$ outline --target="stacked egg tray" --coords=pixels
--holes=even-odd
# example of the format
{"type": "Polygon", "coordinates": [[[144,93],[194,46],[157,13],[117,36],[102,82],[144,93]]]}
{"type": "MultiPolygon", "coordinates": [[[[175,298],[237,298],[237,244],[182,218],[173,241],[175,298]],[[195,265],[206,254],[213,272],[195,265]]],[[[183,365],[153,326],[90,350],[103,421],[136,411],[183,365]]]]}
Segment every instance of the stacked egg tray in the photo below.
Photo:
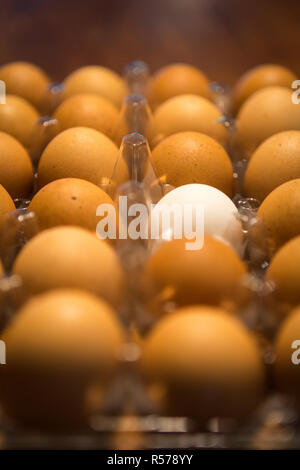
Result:
{"type": "MultiPolygon", "coordinates": [[[[220,83],[209,83],[203,74],[193,67],[180,65],[169,66],[150,77],[146,63],[136,61],[125,68],[123,80],[125,93],[103,85],[97,75],[74,93],[86,93],[85,102],[62,108],[72,75],[63,83],[47,84],[47,91],[36,105],[41,112],[29,134],[23,130],[15,110],[17,125],[13,126],[0,108],[0,131],[11,135],[21,142],[30,156],[35,173],[32,195],[14,195],[15,210],[7,211],[1,222],[0,249],[3,273],[0,283],[0,323],[7,350],[7,364],[0,365],[1,399],[1,447],[6,448],[72,448],[76,449],[211,448],[270,449],[299,448],[300,444],[296,364],[292,363],[293,341],[298,339],[300,291],[299,239],[300,187],[300,108],[292,100],[291,84],[297,77],[280,66],[261,66],[245,75],[234,90],[220,83]],[[33,337],[40,329],[33,323],[32,338],[21,332],[22,321],[14,332],[14,323],[24,315],[34,279],[43,286],[60,276],[60,264],[47,271],[47,262],[30,280],[25,261],[32,259],[28,269],[44,262],[43,253],[28,248],[46,229],[61,225],[77,225],[96,230],[96,215],[87,223],[95,207],[91,186],[87,187],[92,207],[83,206],[80,220],[72,220],[74,213],[63,214],[64,198],[73,194],[65,181],[58,193],[48,193],[50,209],[37,195],[45,188],[65,177],[87,179],[106,193],[100,201],[118,204],[120,196],[126,196],[128,206],[139,203],[153,211],[162,203],[201,202],[204,206],[204,247],[197,251],[182,251],[182,240],[174,240],[174,227],[170,225],[168,238],[119,239],[103,242],[94,237],[93,243],[107,243],[110,252],[103,251],[104,274],[99,271],[100,293],[90,285],[85,265],[82,283],[61,281],[55,287],[78,287],[95,292],[113,305],[122,335],[116,350],[117,371],[95,398],[96,405],[84,423],[74,417],[81,402],[74,399],[76,384],[69,390],[70,405],[65,395],[65,408],[71,410],[70,425],[65,427],[70,415],[60,407],[61,422],[47,418],[47,400],[40,404],[43,385],[26,386],[26,377],[12,377],[19,372],[5,372],[12,361],[19,365],[30,360],[30,353],[16,359],[18,334],[23,334],[24,344],[35,353],[43,340],[33,337]],[[62,142],[50,153],[49,148],[57,138],[77,126],[96,129],[106,135],[104,157],[98,166],[106,171],[86,173],[84,163],[81,170],[73,169],[62,142]],[[96,118],[90,98],[99,93],[104,114],[96,118]],[[165,375],[171,383],[164,389],[151,382],[156,372],[161,383],[165,375]],[[87,114],[90,107],[92,117],[81,122],[76,106],[87,114]],[[107,163],[113,144],[119,149],[113,160],[107,163]],[[188,382],[182,386],[176,382],[176,370],[188,382]],[[280,256],[271,276],[268,271],[279,251],[280,256]],[[290,242],[295,264],[288,262],[290,242]],[[58,173],[63,168],[70,164],[69,174],[58,173]],[[56,201],[63,212],[55,215],[56,201]],[[114,270],[115,258],[121,266],[114,270]],[[198,360],[204,372],[199,374],[198,360]],[[120,269],[124,280],[119,283],[120,269]]],[[[8,93],[17,94],[18,87],[9,74],[0,69],[0,76],[6,83],[8,93]]],[[[64,349],[57,349],[58,360],[71,361],[64,349]]],[[[50,237],[45,243],[50,252],[56,249],[50,237]]],[[[50,323],[50,350],[56,351],[50,323]]],[[[51,403],[48,412],[49,416],[58,410],[51,403]]],[[[21,186],[27,182],[15,171],[21,186]]],[[[80,147],[80,142],[76,140],[71,152],[80,147]]],[[[89,260],[97,266],[98,255],[89,260]]],[[[54,380],[62,380],[60,370],[54,380]]],[[[77,256],[89,256],[89,250],[77,256]]]]}

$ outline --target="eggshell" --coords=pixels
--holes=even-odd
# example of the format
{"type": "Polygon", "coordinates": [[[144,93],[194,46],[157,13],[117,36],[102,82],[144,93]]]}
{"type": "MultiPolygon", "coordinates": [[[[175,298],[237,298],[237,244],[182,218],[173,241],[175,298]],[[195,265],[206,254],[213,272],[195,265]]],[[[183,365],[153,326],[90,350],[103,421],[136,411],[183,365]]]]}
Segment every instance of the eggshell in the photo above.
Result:
{"type": "Polygon", "coordinates": [[[30,158],[24,147],[14,138],[8,134],[0,131],[0,183],[3,185],[13,198],[23,198],[29,196],[32,188],[33,180],[33,170],[30,158]]]}
{"type": "Polygon", "coordinates": [[[234,102],[234,106],[236,110],[255,92],[263,88],[271,86],[281,86],[290,88],[293,81],[297,79],[297,76],[291,71],[285,67],[274,64],[264,64],[252,68],[242,75],[236,84],[234,90],[233,98],[234,102]]]}
{"type": "Polygon", "coordinates": [[[117,256],[111,247],[104,241],[99,239],[89,231],[78,227],[57,227],[46,230],[37,235],[28,242],[19,254],[13,266],[13,272],[21,277],[25,292],[28,296],[55,288],[69,287],[86,289],[102,297],[115,306],[119,305],[123,295],[123,273],[117,256]]]}
{"type": "Polygon", "coordinates": [[[18,96],[12,95],[6,95],[6,103],[0,106],[0,130],[11,135],[21,142],[25,147],[29,147],[31,140],[35,122],[37,121],[40,116],[38,112],[29,102],[18,96]]]}
{"type": "Polygon", "coordinates": [[[166,66],[160,69],[151,77],[148,92],[148,98],[152,107],[155,108],[168,99],[181,94],[190,94],[199,95],[209,99],[212,96],[209,87],[209,81],[202,71],[190,65],[179,63],[166,66]]]}
{"type": "Polygon", "coordinates": [[[241,287],[242,281],[247,272],[244,264],[234,250],[222,242],[211,237],[207,236],[201,249],[193,251],[186,249],[186,239],[173,240],[162,245],[152,256],[146,264],[142,278],[145,292],[152,288],[154,293],[158,295],[166,288],[172,289],[173,294],[170,300],[179,306],[199,303],[204,304],[219,305],[227,300],[233,301],[241,287]]]}
{"type": "Polygon", "coordinates": [[[51,427],[55,429],[88,425],[88,419],[96,410],[90,396],[93,388],[98,387],[98,405],[102,405],[103,396],[107,385],[117,370],[117,355],[124,339],[124,335],[112,309],[106,302],[86,292],[78,290],[54,290],[33,298],[24,305],[3,332],[2,337],[6,344],[7,362],[0,370],[0,388],[1,404],[6,415],[20,424],[34,428],[51,427]]]}
{"type": "Polygon", "coordinates": [[[275,295],[277,299],[286,304],[295,305],[300,303],[300,236],[294,238],[282,246],[272,259],[266,274],[266,279],[273,281],[275,289],[275,295]]]}
{"type": "Polygon", "coordinates": [[[153,117],[152,125],[149,131],[152,137],[152,144],[155,145],[168,136],[175,133],[185,131],[196,131],[207,135],[217,140],[224,146],[227,142],[227,132],[222,122],[218,122],[222,115],[216,106],[208,100],[200,96],[189,94],[174,97],[169,99],[160,105],[155,111],[153,117]]]}
{"type": "Polygon", "coordinates": [[[17,61],[19,62],[14,62],[3,65],[0,69],[0,80],[4,81],[6,85],[6,93],[20,96],[32,104],[36,109],[41,109],[44,103],[46,92],[50,81],[49,78],[43,70],[37,66],[28,62],[17,61]]]}
{"type": "Polygon", "coordinates": [[[65,99],[73,95],[81,93],[94,93],[106,98],[114,104],[119,109],[124,99],[128,93],[127,87],[124,81],[118,74],[107,68],[99,66],[85,66],[76,70],[67,77],[64,82],[65,89],[61,98],[65,99]]]}
{"type": "MultiPolygon", "coordinates": [[[[204,214],[204,225],[203,230],[206,235],[212,235],[225,241],[230,244],[240,254],[243,249],[243,233],[241,224],[238,218],[238,212],[236,207],[229,197],[225,194],[217,189],[207,185],[201,184],[189,184],[176,188],[165,195],[154,208],[151,212],[151,219],[159,220],[160,214],[164,213],[165,207],[176,207],[176,211],[181,209],[184,221],[184,209],[185,205],[191,205],[196,208],[198,206],[203,208],[204,214]]],[[[168,224],[165,220],[166,229],[160,231],[161,235],[167,236],[168,231],[170,234],[170,240],[173,236],[174,223],[171,218],[168,224]]],[[[193,217],[193,226],[196,227],[195,217],[193,217]]],[[[183,225],[183,234],[185,229],[183,225]]],[[[185,233],[186,237],[189,234],[185,233]]]]}
{"type": "Polygon", "coordinates": [[[92,128],[97,130],[108,136],[109,138],[113,138],[114,133],[119,114],[117,108],[108,100],[95,94],[78,94],[71,97],[62,102],[55,112],[53,117],[58,120],[60,131],[79,126],[92,128]]]}
{"type": "MultiPolygon", "coordinates": [[[[38,167],[38,178],[37,180],[39,188],[52,181],[61,178],[73,177],[87,180],[98,185],[102,183],[104,178],[111,178],[118,153],[118,148],[108,137],[96,130],[84,127],[74,127],[66,130],[58,134],[47,146],[43,152],[38,167]]],[[[119,172],[120,178],[125,178],[126,172],[124,168],[124,174],[119,172]]]]}
{"type": "Polygon", "coordinates": [[[268,195],[259,208],[258,212],[258,216],[262,219],[267,238],[268,245],[271,253],[273,253],[281,247],[285,243],[292,238],[300,234],[300,178],[287,182],[277,187],[268,195]]]}
{"type": "Polygon", "coordinates": [[[251,158],[246,171],[244,183],[244,192],[247,197],[253,197],[261,201],[272,191],[277,187],[286,182],[300,177],[300,131],[285,131],[270,137],[261,144],[256,150],[251,158]]]}
{"type": "Polygon", "coordinates": [[[200,183],[210,185],[222,191],[231,197],[233,190],[233,171],[231,162],[228,155],[224,149],[217,141],[206,135],[196,132],[181,132],[172,135],[160,142],[154,149],[152,154],[152,158],[157,176],[163,179],[164,183],[177,187],[185,184],[194,183],[200,183]]]}
{"type": "Polygon", "coordinates": [[[292,99],[293,90],[284,87],[275,86],[263,88],[259,90],[249,97],[241,107],[237,117],[236,132],[234,140],[235,148],[240,157],[250,158],[255,149],[267,138],[279,132],[287,130],[300,130],[300,106],[293,104],[292,99]]]}
{"type": "Polygon", "coordinates": [[[300,383],[299,364],[293,362],[299,358],[299,354],[297,354],[297,348],[299,351],[299,344],[295,346],[293,343],[300,340],[300,308],[299,306],[292,310],[281,325],[276,338],[275,345],[275,352],[274,375],[276,386],[281,392],[286,393],[295,397],[299,400],[300,394],[300,383]],[[296,359],[292,358],[294,353],[296,353],[296,359]]]}
{"type": "Polygon", "coordinates": [[[141,362],[141,369],[146,379],[151,385],[156,384],[161,386],[165,392],[159,411],[177,416],[188,416],[202,422],[214,417],[242,418],[252,412],[262,398],[264,386],[264,370],[259,351],[254,339],[251,335],[237,319],[220,309],[204,306],[193,306],[181,309],[163,318],[148,335],[145,342],[141,362]]]}
{"type": "Polygon", "coordinates": [[[16,209],[15,205],[11,197],[4,187],[0,184],[0,230],[1,228],[5,218],[6,214],[16,209]]]}
{"type": "Polygon", "coordinates": [[[102,189],[87,181],[75,178],[63,178],[52,182],[43,187],[33,198],[27,210],[32,210],[36,214],[40,230],[42,230],[60,225],[77,225],[96,232],[96,228],[100,218],[96,216],[97,207],[101,204],[110,204],[114,207],[114,202],[102,189]]]}

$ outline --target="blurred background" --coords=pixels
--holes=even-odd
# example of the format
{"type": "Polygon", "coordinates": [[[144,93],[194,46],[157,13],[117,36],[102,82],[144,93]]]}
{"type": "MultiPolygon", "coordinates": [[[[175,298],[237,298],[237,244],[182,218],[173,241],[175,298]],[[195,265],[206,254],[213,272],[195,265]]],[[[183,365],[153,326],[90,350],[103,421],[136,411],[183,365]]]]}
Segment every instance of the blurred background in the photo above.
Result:
{"type": "Polygon", "coordinates": [[[142,59],[148,63],[152,72],[166,63],[182,61],[198,66],[206,72],[211,79],[232,84],[241,73],[256,64],[267,62],[275,62],[289,67],[300,75],[300,4],[299,0],[228,0],[36,0],[7,0],[0,3],[1,26],[0,31],[0,45],[1,63],[16,60],[26,60],[34,62],[47,70],[54,80],[60,80],[77,67],[89,64],[98,64],[110,67],[121,72],[125,64],[135,59],[142,59]]]}

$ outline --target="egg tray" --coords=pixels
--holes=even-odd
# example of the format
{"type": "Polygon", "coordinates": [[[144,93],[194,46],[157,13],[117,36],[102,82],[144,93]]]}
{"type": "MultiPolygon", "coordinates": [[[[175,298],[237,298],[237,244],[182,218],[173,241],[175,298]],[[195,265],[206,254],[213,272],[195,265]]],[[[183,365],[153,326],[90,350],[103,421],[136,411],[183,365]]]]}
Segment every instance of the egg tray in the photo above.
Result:
{"type": "Polygon", "coordinates": [[[184,417],[168,417],[152,415],[140,416],[125,415],[119,416],[100,415],[94,417],[91,423],[91,429],[75,433],[51,433],[31,432],[6,426],[1,428],[0,437],[1,448],[12,450],[21,449],[79,449],[106,450],[113,449],[117,450],[166,449],[209,449],[270,450],[299,449],[300,443],[300,431],[298,419],[293,410],[293,406],[280,396],[273,395],[269,396],[260,408],[254,419],[249,420],[241,426],[237,427],[232,422],[215,418],[210,424],[210,432],[197,429],[190,420],[184,417]]]}
{"type": "MultiPolygon", "coordinates": [[[[183,417],[164,417],[156,415],[135,367],[138,356],[130,336],[122,360],[124,376],[119,385],[129,382],[124,388],[128,391],[117,398],[113,406],[114,414],[110,415],[111,405],[107,406],[106,413],[93,418],[90,429],[86,432],[67,435],[63,434],[45,434],[18,429],[3,421],[0,446],[7,448],[187,448],[299,448],[298,417],[292,404],[286,404],[286,397],[274,396],[272,384],[265,401],[257,412],[246,424],[239,425],[216,419],[203,430],[197,430],[194,423],[183,417]],[[130,413],[126,412],[128,400],[132,403],[130,413]]],[[[172,188],[156,177],[151,160],[151,153],[146,137],[151,114],[145,95],[148,67],[142,62],[136,61],[125,68],[125,76],[131,93],[124,101],[114,139],[121,146],[112,177],[101,181],[100,186],[115,199],[120,195],[126,195],[131,202],[155,203],[172,188]],[[131,179],[117,188],[114,182],[121,160],[125,160],[131,179]]],[[[272,339],[279,323],[273,310],[272,287],[263,281],[263,273],[268,265],[269,257],[266,239],[261,222],[256,215],[258,204],[254,199],[241,197],[242,179],[248,161],[241,156],[233,156],[232,160],[236,187],[234,201],[238,209],[238,216],[244,228],[244,260],[248,264],[250,273],[246,281],[246,289],[251,293],[249,302],[240,305],[240,318],[260,339],[262,356],[268,368],[273,360],[272,339]]],[[[0,282],[0,323],[1,329],[15,312],[15,301],[22,287],[20,279],[9,273],[14,259],[24,244],[38,232],[38,225],[34,213],[26,211],[30,200],[16,200],[17,211],[8,215],[2,234],[1,258],[7,274],[0,282]]],[[[134,324],[141,336],[152,327],[155,321],[148,312],[140,297],[138,286],[139,273],[147,258],[158,242],[139,240],[124,240],[115,244],[128,280],[128,295],[119,312],[121,320],[128,329],[134,324]]],[[[40,118],[34,131],[30,153],[35,169],[43,150],[56,132],[59,123],[50,116],[40,118]]],[[[218,83],[212,83],[211,88],[215,103],[224,115],[220,120],[227,130],[229,139],[228,154],[233,155],[231,143],[234,132],[234,120],[227,116],[230,105],[230,91],[228,87],[218,83]]],[[[61,84],[53,84],[49,90],[50,104],[49,113],[57,106],[62,88],[61,84]]],[[[171,309],[169,304],[161,306],[163,310],[171,309]]]]}

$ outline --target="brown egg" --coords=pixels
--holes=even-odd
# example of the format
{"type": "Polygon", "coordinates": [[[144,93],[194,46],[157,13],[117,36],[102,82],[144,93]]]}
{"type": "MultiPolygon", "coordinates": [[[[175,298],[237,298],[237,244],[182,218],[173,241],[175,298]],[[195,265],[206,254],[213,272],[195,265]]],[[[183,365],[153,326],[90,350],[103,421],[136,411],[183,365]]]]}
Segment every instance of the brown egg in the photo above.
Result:
{"type": "Polygon", "coordinates": [[[274,375],[276,386],[280,391],[291,395],[295,397],[299,400],[300,396],[300,389],[299,358],[298,350],[299,352],[300,338],[300,306],[291,311],[280,327],[275,343],[275,347],[276,359],[274,365],[274,375]]]}
{"type": "Polygon", "coordinates": [[[180,63],[174,64],[162,68],[153,75],[149,83],[148,96],[149,101],[152,107],[155,108],[168,99],[178,95],[189,94],[199,95],[209,99],[212,96],[209,87],[209,82],[206,76],[200,70],[193,66],[180,63]]]}
{"type": "Polygon", "coordinates": [[[292,82],[297,79],[297,76],[291,71],[285,67],[273,64],[265,64],[254,67],[243,74],[236,84],[233,95],[234,107],[237,111],[241,105],[254,93],[263,88],[271,86],[279,86],[286,87],[291,89],[292,82]]]}
{"type": "Polygon", "coordinates": [[[295,305],[300,303],[300,236],[298,236],[288,242],[276,253],[271,262],[266,275],[266,279],[270,280],[274,283],[275,291],[275,295],[277,299],[286,304],[295,305]]]}
{"type": "Polygon", "coordinates": [[[0,130],[11,135],[21,142],[25,147],[29,147],[35,123],[40,116],[35,108],[28,102],[19,96],[11,95],[6,95],[6,103],[0,106],[0,130]]]}
{"type": "Polygon", "coordinates": [[[40,110],[43,106],[47,89],[50,82],[49,78],[42,69],[30,63],[21,61],[7,64],[0,68],[0,80],[4,81],[6,85],[6,92],[9,94],[20,96],[32,104],[36,108],[40,110]]]}
{"type": "Polygon", "coordinates": [[[233,301],[240,289],[243,278],[246,274],[246,268],[234,250],[224,243],[210,236],[205,236],[203,247],[199,250],[186,250],[186,239],[174,240],[165,243],[154,253],[145,266],[142,281],[145,294],[150,294],[151,302],[155,300],[155,296],[163,295],[163,291],[170,292],[170,299],[180,306],[199,303],[217,305],[227,301],[233,301]]]}
{"type": "Polygon", "coordinates": [[[1,338],[6,343],[6,365],[0,369],[0,388],[1,404],[6,415],[19,424],[31,427],[39,427],[68,428],[76,426],[88,426],[88,420],[93,412],[97,412],[96,405],[103,406],[103,399],[108,385],[115,373],[118,365],[117,355],[124,340],[124,334],[111,307],[104,301],[84,291],[83,290],[54,290],[31,299],[24,305],[4,331],[1,338]],[[98,401],[93,400],[93,394],[98,401]]]}
{"type": "Polygon", "coordinates": [[[246,196],[255,198],[261,201],[272,191],[277,187],[286,182],[293,179],[300,178],[300,131],[285,131],[270,137],[261,144],[254,153],[251,158],[245,175],[244,186],[244,191],[246,196]]]}
{"type": "MultiPolygon", "coordinates": [[[[66,130],[57,135],[47,146],[42,154],[38,168],[38,188],[54,180],[61,178],[71,177],[85,179],[98,185],[102,183],[105,178],[112,176],[113,170],[118,154],[118,148],[107,136],[94,129],[82,127],[74,127],[66,130]]],[[[124,175],[120,173],[120,178],[125,178],[126,173],[124,168],[124,175]]]]}
{"type": "Polygon", "coordinates": [[[218,141],[223,145],[227,143],[227,132],[223,124],[217,121],[222,117],[220,112],[216,106],[208,100],[200,96],[194,95],[181,95],[169,99],[159,106],[154,113],[153,118],[152,127],[149,134],[153,135],[152,144],[155,145],[168,136],[172,134],[184,131],[196,131],[210,136],[218,141]]]}
{"type": "Polygon", "coordinates": [[[0,229],[1,229],[3,222],[5,218],[6,214],[16,209],[15,205],[11,197],[4,187],[0,184],[0,229]]]}
{"type": "MultiPolygon", "coordinates": [[[[273,253],[282,245],[292,238],[300,234],[300,178],[286,182],[279,186],[268,195],[259,208],[258,212],[258,216],[262,219],[267,238],[268,245],[271,253],[273,253]]],[[[266,178],[269,176],[266,173],[266,178]]]]}
{"type": "Polygon", "coordinates": [[[264,369],[258,348],[254,338],[237,319],[220,309],[204,306],[193,306],[178,310],[172,314],[166,316],[155,326],[146,339],[141,360],[141,370],[149,383],[161,388],[160,412],[166,413],[177,416],[188,416],[201,422],[217,417],[242,418],[253,411],[262,397],[264,386],[264,369]]]}
{"type": "Polygon", "coordinates": [[[29,196],[32,188],[33,180],[33,170],[30,158],[24,147],[13,137],[3,132],[0,132],[0,182],[10,194],[14,198],[23,198],[29,196]]]}
{"type": "Polygon", "coordinates": [[[73,95],[81,93],[92,93],[97,94],[111,101],[117,108],[120,108],[124,98],[128,93],[127,87],[123,79],[115,72],[107,68],[99,66],[85,66],[76,70],[67,77],[64,82],[65,90],[63,93],[63,100],[73,95]]]}
{"type": "Polygon", "coordinates": [[[249,158],[257,147],[267,138],[279,132],[287,130],[300,130],[300,106],[293,104],[292,99],[293,89],[276,86],[264,88],[256,92],[248,98],[242,106],[237,117],[237,128],[234,143],[237,154],[241,157],[249,158]]]}
{"type": "Polygon", "coordinates": [[[196,183],[206,184],[215,187],[232,197],[233,187],[233,171],[231,162],[228,155],[224,149],[217,141],[206,135],[196,132],[181,132],[172,135],[160,142],[153,150],[152,157],[157,176],[163,179],[164,183],[177,187],[185,184],[196,183]]]}
{"type": "Polygon", "coordinates": [[[54,118],[58,120],[60,130],[62,131],[72,127],[76,127],[80,126],[93,128],[101,132],[111,138],[113,138],[114,133],[119,114],[115,106],[108,100],[100,96],[93,94],[79,94],[70,97],[61,103],[54,113],[54,118]]]}
{"type": "Polygon", "coordinates": [[[55,288],[82,288],[97,294],[116,306],[120,303],[123,293],[123,273],[117,255],[107,242],[97,239],[95,235],[87,230],[77,227],[55,227],[42,232],[30,240],[19,254],[13,267],[13,272],[21,277],[25,292],[28,296],[55,288]]]}
{"type": "Polygon", "coordinates": [[[52,182],[43,187],[33,198],[27,210],[32,210],[37,216],[38,223],[41,230],[61,225],[77,225],[96,232],[96,228],[100,218],[96,216],[97,207],[101,204],[110,204],[114,206],[112,199],[100,188],[93,184],[87,181],[75,178],[63,178],[52,182]]]}

